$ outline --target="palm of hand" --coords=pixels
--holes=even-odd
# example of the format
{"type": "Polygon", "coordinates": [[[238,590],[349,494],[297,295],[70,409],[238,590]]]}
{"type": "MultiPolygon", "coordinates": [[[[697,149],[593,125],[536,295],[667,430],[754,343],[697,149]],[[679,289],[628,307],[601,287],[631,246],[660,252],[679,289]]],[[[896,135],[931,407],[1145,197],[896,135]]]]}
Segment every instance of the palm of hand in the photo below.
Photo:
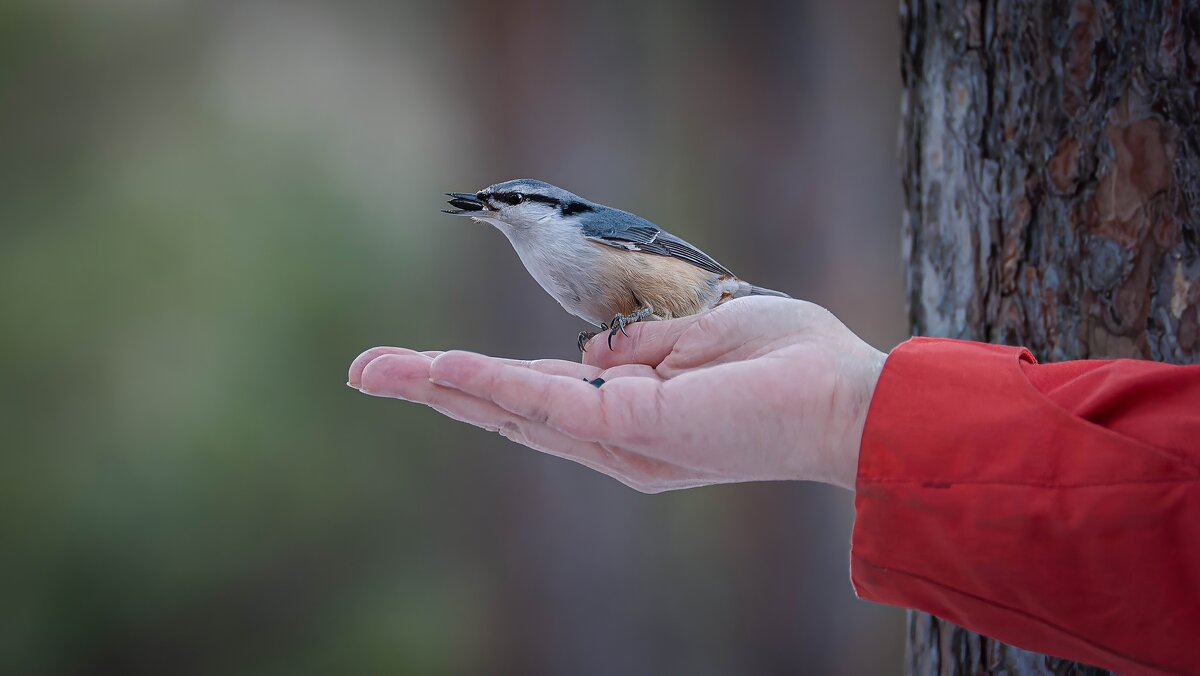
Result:
{"type": "Polygon", "coordinates": [[[494,431],[534,449],[573,460],[611,476],[644,493],[737,481],[807,478],[852,487],[858,445],[871,393],[884,356],[860,340],[827,311],[804,301],[776,298],[748,298],[730,302],[700,316],[634,325],[608,349],[603,340],[593,340],[582,364],[558,360],[516,361],[463,352],[417,352],[401,348],[375,348],[360,355],[351,366],[349,383],[369,394],[399,398],[426,404],[450,417],[494,431]],[[606,381],[599,389],[584,381],[598,377],[606,381]]]}

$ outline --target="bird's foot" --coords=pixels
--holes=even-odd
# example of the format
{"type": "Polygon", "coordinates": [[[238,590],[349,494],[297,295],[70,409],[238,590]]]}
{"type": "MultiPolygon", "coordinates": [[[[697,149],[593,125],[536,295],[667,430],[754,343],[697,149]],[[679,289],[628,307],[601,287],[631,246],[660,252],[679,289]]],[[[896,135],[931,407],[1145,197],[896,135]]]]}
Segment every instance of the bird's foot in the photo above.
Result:
{"type": "Polygon", "coordinates": [[[612,338],[619,332],[626,336],[625,327],[630,324],[643,320],[653,314],[653,309],[649,307],[644,307],[628,315],[618,314],[614,316],[609,325],[608,346],[612,351],[612,338]]]}
{"type": "Polygon", "coordinates": [[[586,351],[586,344],[598,333],[596,332],[581,331],[578,336],[577,342],[577,346],[582,355],[586,351]]]}

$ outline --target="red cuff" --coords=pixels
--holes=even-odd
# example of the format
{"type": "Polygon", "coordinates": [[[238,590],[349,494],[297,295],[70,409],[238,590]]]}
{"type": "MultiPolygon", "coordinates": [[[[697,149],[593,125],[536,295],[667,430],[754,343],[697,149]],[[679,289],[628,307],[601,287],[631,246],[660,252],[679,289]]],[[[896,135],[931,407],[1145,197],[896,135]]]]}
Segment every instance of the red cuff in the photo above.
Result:
{"type": "Polygon", "coordinates": [[[1079,417],[1045,397],[1021,371],[1035,361],[1026,349],[917,337],[896,348],[888,358],[871,403],[860,451],[850,574],[857,594],[864,599],[922,610],[1022,648],[1132,673],[1171,673],[1194,669],[1200,662],[1200,562],[1200,471],[1178,453],[1149,445],[1079,417]]]}

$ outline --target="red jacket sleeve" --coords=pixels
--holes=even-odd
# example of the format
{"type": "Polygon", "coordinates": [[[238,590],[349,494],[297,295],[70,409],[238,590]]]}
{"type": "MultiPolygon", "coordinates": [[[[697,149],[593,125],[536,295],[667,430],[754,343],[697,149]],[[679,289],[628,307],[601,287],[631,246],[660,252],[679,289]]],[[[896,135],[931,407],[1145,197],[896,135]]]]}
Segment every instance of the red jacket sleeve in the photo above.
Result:
{"type": "Polygon", "coordinates": [[[857,594],[864,599],[921,610],[1018,647],[1132,674],[1200,673],[1200,366],[1176,366],[1128,360],[1071,362],[1039,366],[1024,349],[917,337],[890,353],[872,399],[860,449],[850,573],[857,594]]]}

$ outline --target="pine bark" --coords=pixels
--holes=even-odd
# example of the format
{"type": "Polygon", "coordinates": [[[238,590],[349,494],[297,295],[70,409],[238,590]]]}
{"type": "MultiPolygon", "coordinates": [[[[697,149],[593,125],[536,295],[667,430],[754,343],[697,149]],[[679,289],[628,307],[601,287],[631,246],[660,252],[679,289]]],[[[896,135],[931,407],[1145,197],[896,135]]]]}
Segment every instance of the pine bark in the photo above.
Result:
{"type": "MultiPolygon", "coordinates": [[[[1028,346],[1041,361],[1126,357],[1180,363],[1200,363],[1200,86],[1200,0],[1174,1],[1127,0],[1055,2],[901,0],[903,82],[901,156],[904,187],[903,242],[912,333],[1028,346]]],[[[922,613],[909,612],[907,674],[1058,674],[1106,672],[1008,646],[922,613]]]]}

